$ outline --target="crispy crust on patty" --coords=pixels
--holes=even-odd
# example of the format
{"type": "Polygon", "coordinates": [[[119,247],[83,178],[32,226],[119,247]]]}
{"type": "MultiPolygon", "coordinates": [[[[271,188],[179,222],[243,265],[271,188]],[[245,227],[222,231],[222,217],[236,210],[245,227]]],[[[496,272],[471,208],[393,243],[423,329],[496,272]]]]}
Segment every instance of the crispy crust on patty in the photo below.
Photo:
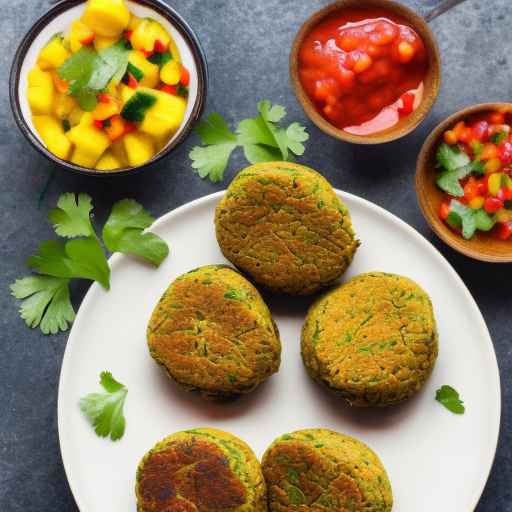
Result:
{"type": "Polygon", "coordinates": [[[269,512],[391,512],[393,501],[391,487],[385,469],[376,454],[363,443],[353,438],[329,430],[319,429],[308,429],[281,436],[268,449],[263,458],[262,466],[269,493],[269,512]]]}
{"type": "Polygon", "coordinates": [[[149,349],[152,356],[167,372],[170,377],[185,388],[212,396],[230,396],[249,392],[279,369],[281,349],[278,330],[265,303],[254,286],[235,270],[223,265],[212,265],[200,268],[183,275],[171,284],[158,303],[148,324],[147,336],[149,349]]]}
{"type": "Polygon", "coordinates": [[[224,255],[236,266],[249,275],[258,283],[277,293],[300,294],[310,294],[336,281],[347,269],[359,244],[355,237],[349,213],[346,207],[337,196],[328,181],[315,171],[307,167],[287,162],[271,162],[253,165],[240,172],[230,185],[226,194],[217,207],[215,220],[217,239],[224,255]]]}
{"type": "Polygon", "coordinates": [[[360,275],[318,299],[310,308],[302,332],[302,353],[304,364],[312,377],[338,393],[352,405],[358,406],[385,405],[393,404],[406,399],[418,392],[432,372],[438,353],[438,335],[431,301],[423,289],[412,280],[398,275],[374,272],[360,275]]]}
{"type": "Polygon", "coordinates": [[[251,449],[241,440],[231,434],[210,428],[205,428],[181,432],[170,436],[157,444],[153,449],[144,456],[137,470],[136,496],[138,512],[263,512],[267,511],[266,496],[266,487],[259,463],[251,449]]]}

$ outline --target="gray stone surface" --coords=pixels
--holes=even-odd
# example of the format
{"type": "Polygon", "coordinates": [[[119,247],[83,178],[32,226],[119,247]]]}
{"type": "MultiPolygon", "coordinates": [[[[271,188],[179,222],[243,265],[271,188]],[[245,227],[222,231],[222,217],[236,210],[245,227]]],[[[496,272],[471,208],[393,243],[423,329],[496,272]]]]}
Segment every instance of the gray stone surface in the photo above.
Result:
{"type": "MultiPolygon", "coordinates": [[[[469,104],[491,100],[508,100],[512,97],[510,15],[510,0],[469,0],[432,23],[443,57],[443,88],[434,110],[422,126],[404,140],[378,147],[354,147],[328,138],[306,120],[291,91],[288,80],[287,61],[291,41],[302,20],[326,1],[318,0],[174,0],[173,5],[194,26],[207,54],[210,70],[210,87],[206,111],[217,110],[233,121],[254,114],[256,101],[265,97],[287,106],[291,118],[307,124],[312,138],[303,162],[321,170],[334,186],[352,192],[385,207],[415,227],[445,255],[465,281],[483,311],[493,338],[503,379],[503,411],[501,436],[494,468],[477,512],[512,512],[512,450],[510,440],[512,430],[511,341],[512,326],[511,300],[512,266],[487,265],[466,259],[444,246],[427,227],[418,208],[414,188],[415,159],[423,141],[431,129],[447,115],[469,104]]],[[[7,78],[14,49],[31,23],[49,7],[50,0],[0,1],[0,32],[4,41],[0,59],[0,134],[0,202],[1,212],[0,257],[2,271],[0,277],[0,326],[1,338],[0,375],[0,508],[2,512],[77,510],[65,478],[58,447],[56,407],[58,377],[67,334],[44,338],[38,330],[29,330],[17,316],[17,306],[8,293],[7,285],[27,272],[23,260],[34,251],[38,242],[53,235],[45,219],[46,211],[63,191],[83,191],[93,195],[97,216],[103,218],[113,201],[129,196],[139,200],[158,216],[191,200],[225,187],[201,181],[191,170],[186,154],[197,140],[192,136],[167,159],[138,176],[97,180],[57,172],[40,209],[37,200],[52,170],[52,166],[29,146],[14,124],[8,103],[7,78]]],[[[72,289],[74,302],[78,306],[87,286],[83,284],[72,289]]],[[[426,12],[436,1],[405,2],[426,12]]],[[[228,170],[227,182],[243,162],[239,157],[228,170]]]]}

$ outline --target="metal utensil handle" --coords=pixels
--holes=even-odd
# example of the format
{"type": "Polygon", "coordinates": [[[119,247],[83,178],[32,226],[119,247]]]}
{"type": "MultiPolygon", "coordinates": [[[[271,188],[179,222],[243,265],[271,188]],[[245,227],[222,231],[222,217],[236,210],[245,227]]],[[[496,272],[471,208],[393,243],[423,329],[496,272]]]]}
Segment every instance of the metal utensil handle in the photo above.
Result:
{"type": "Polygon", "coordinates": [[[429,12],[424,16],[426,21],[429,22],[466,0],[444,0],[436,7],[429,12]]]}

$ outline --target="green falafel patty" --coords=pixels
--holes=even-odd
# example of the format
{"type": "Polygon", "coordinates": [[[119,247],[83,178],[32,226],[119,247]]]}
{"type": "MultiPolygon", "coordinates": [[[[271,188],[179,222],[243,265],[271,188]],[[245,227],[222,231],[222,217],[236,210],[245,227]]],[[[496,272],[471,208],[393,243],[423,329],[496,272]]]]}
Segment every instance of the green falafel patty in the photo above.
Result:
{"type": "Polygon", "coordinates": [[[385,406],[405,400],[418,392],[432,372],[438,353],[438,335],[431,301],[426,292],[415,282],[399,275],[375,272],[360,275],[328,293],[313,304],[308,313],[302,332],[302,353],[304,364],[312,377],[338,393],[354,406],[385,406]]]}
{"type": "Polygon", "coordinates": [[[308,429],[281,436],[268,449],[263,458],[262,467],[268,490],[270,512],[391,512],[393,501],[391,486],[385,470],[377,455],[365,444],[353,438],[326,429],[308,429]]]}
{"type": "Polygon", "coordinates": [[[267,512],[266,487],[259,462],[253,452],[243,441],[231,434],[211,428],[204,428],[181,432],[170,436],[160,442],[144,456],[138,467],[136,481],[137,512],[267,512]]]}
{"type": "Polygon", "coordinates": [[[258,283],[277,293],[300,295],[310,294],[333,283],[344,273],[351,262],[359,243],[356,239],[348,210],[325,178],[315,171],[304,166],[286,162],[270,162],[253,165],[241,171],[229,186],[226,194],[217,207],[215,220],[217,239],[221,249],[226,258],[258,283]]]}
{"type": "Polygon", "coordinates": [[[238,272],[224,265],[212,265],[200,268],[182,275],[171,284],[158,303],[148,324],[147,335],[149,349],[152,356],[167,372],[172,379],[187,389],[213,396],[230,396],[249,392],[279,369],[281,346],[277,328],[266,305],[255,287],[238,272]]]}

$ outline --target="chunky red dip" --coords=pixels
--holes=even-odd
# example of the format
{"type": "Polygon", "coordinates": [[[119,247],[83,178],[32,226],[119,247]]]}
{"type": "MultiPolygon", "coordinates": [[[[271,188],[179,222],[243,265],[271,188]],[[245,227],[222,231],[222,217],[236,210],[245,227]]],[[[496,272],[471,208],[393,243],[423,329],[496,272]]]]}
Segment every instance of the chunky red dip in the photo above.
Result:
{"type": "Polygon", "coordinates": [[[315,105],[320,114],[336,127],[357,135],[366,135],[384,130],[397,124],[401,117],[411,114],[421,102],[423,91],[423,83],[428,67],[428,60],[424,44],[419,35],[402,20],[386,11],[375,9],[347,9],[330,17],[316,26],[305,38],[299,52],[299,75],[303,88],[315,105]]]}

